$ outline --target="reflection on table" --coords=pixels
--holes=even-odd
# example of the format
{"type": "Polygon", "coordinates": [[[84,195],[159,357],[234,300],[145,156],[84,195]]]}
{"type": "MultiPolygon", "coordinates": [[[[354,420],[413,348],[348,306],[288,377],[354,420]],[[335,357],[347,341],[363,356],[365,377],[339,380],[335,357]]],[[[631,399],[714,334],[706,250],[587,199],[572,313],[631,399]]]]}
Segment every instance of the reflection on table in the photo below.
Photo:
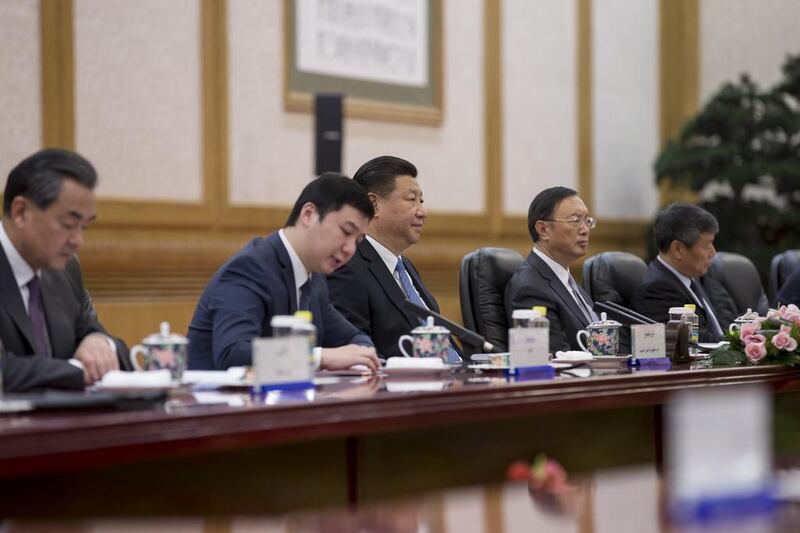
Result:
{"type": "Polygon", "coordinates": [[[637,467],[596,471],[572,480],[576,490],[564,498],[533,490],[524,482],[479,486],[442,491],[404,499],[374,503],[351,508],[308,509],[276,516],[239,516],[137,519],[133,518],[61,520],[10,520],[5,523],[6,531],[15,533],[38,532],[45,530],[102,533],[107,532],[157,530],[175,532],[245,532],[254,531],[276,533],[380,532],[387,533],[507,533],[536,531],[558,533],[688,533],[694,531],[740,533],[781,533],[800,530],[800,506],[794,501],[785,501],[771,514],[733,519],[723,518],[709,523],[689,525],[670,523],[663,510],[664,483],[653,464],[637,467]]]}

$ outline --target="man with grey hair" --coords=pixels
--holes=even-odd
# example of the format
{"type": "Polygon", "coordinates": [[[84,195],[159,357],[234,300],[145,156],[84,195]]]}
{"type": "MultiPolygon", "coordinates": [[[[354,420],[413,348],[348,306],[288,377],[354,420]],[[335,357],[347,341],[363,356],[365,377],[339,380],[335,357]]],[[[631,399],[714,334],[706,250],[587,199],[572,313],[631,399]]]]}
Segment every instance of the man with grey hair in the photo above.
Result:
{"type": "Polygon", "coordinates": [[[716,218],[709,212],[697,206],[685,203],[673,203],[657,215],[654,227],[654,236],[659,252],[657,257],[650,264],[641,284],[636,289],[632,297],[632,307],[637,311],[659,322],[668,322],[668,309],[695,303],[699,321],[700,341],[709,342],[721,340],[728,325],[736,316],[735,303],[721,284],[705,276],[716,253],[714,240],[719,228],[716,218]]]}
{"type": "Polygon", "coordinates": [[[96,217],[94,189],[97,181],[96,171],[88,161],[76,153],[59,149],[46,149],[38,152],[19,163],[10,173],[5,187],[2,223],[0,227],[0,340],[5,351],[3,363],[3,386],[6,391],[21,391],[36,388],[56,388],[79,389],[98,380],[110,370],[130,367],[127,348],[122,341],[109,337],[98,321],[84,287],[80,268],[75,255],[83,243],[84,231],[96,217]]]}

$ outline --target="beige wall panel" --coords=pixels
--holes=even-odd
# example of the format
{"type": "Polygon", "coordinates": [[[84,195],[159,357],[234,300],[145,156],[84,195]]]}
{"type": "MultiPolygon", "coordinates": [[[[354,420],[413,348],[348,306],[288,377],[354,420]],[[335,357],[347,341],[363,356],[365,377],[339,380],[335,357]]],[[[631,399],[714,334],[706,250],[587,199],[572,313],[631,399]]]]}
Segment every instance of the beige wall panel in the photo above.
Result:
{"type": "Polygon", "coordinates": [[[659,146],[659,93],[658,0],[594,0],[592,9],[593,113],[592,127],[593,140],[594,212],[602,219],[640,219],[649,218],[656,212],[658,197],[652,166],[659,146]]]}
{"type": "Polygon", "coordinates": [[[577,188],[576,32],[577,8],[575,0],[563,0],[556,2],[546,0],[523,1],[510,1],[502,3],[503,139],[503,209],[506,214],[526,214],[532,198],[544,188],[559,185],[577,188]]]}
{"type": "Polygon", "coordinates": [[[800,17],[800,3],[796,0],[700,0],[700,98],[702,103],[725,82],[737,79],[740,73],[747,71],[762,88],[769,87],[781,78],[781,67],[787,54],[800,52],[800,33],[797,28],[800,17]]]}
{"type": "Polygon", "coordinates": [[[313,173],[312,145],[313,123],[311,115],[283,112],[283,1],[228,0],[229,69],[229,130],[230,202],[236,204],[291,205],[313,173]]]}
{"type": "Polygon", "coordinates": [[[659,507],[659,477],[654,466],[619,469],[597,474],[594,478],[592,515],[594,519],[594,533],[638,533],[644,531],[662,531],[659,507]],[[631,513],[630,509],[636,509],[637,513],[631,513]]]}
{"type": "Polygon", "coordinates": [[[101,178],[98,192],[101,197],[182,201],[198,201],[202,198],[199,0],[74,0],[74,15],[76,106],[76,147],[96,165],[101,178]]]}
{"type": "MultiPolygon", "coordinates": [[[[229,0],[229,40],[230,200],[235,205],[290,205],[313,173],[313,118],[307,114],[286,112],[283,108],[283,2],[257,2],[250,0],[229,0]]],[[[343,171],[352,174],[367,158],[388,153],[408,158],[418,166],[428,207],[438,212],[479,212],[483,210],[483,168],[482,3],[478,0],[445,2],[444,25],[445,48],[444,119],[440,127],[431,127],[352,119],[346,120],[343,160],[343,171]]]]}
{"type": "Polygon", "coordinates": [[[22,159],[41,147],[40,32],[38,3],[27,0],[3,0],[0,4],[0,34],[2,41],[0,56],[0,126],[0,176],[3,185],[10,170],[22,159]]]}

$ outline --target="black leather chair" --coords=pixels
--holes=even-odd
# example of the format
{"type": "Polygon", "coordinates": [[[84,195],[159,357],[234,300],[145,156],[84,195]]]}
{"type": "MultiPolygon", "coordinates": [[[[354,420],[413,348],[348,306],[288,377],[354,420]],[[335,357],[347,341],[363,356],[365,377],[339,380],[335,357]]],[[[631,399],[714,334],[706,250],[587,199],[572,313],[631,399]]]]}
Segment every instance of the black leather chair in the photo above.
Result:
{"type": "Polygon", "coordinates": [[[641,281],[647,269],[647,264],[639,257],[628,252],[610,251],[590,257],[584,261],[582,272],[584,289],[588,292],[594,302],[601,302],[610,301],[630,308],[630,302],[634,289],[641,281]]]}
{"type": "MultiPolygon", "coordinates": [[[[514,250],[504,248],[484,247],[465,255],[461,263],[459,284],[461,309],[464,326],[479,333],[501,351],[507,350],[508,338],[508,324],[504,301],[505,288],[517,268],[525,262],[523,256],[514,250]]],[[[465,346],[466,355],[470,355],[477,349],[465,346]]]]}
{"type": "Polygon", "coordinates": [[[768,284],[768,290],[769,300],[773,305],[777,305],[776,298],[778,293],[786,281],[800,266],[800,250],[796,249],[787,250],[774,256],[771,261],[768,284]]]}
{"type": "MultiPolygon", "coordinates": [[[[748,308],[758,312],[762,316],[766,314],[769,308],[769,303],[765,294],[758,271],[750,259],[743,255],[729,252],[717,252],[706,275],[713,277],[720,281],[732,298],[739,313],[745,312],[748,308]]],[[[713,294],[708,296],[713,299],[713,294]]]]}

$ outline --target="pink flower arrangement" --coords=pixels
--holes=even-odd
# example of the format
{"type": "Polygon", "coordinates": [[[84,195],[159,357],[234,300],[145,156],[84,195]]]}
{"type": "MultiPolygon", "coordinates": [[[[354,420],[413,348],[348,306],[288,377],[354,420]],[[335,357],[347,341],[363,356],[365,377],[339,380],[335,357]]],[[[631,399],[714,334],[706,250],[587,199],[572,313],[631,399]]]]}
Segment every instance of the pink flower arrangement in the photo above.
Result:
{"type": "Polygon", "coordinates": [[[770,309],[764,317],[752,312],[740,317],[727,335],[729,344],[712,352],[712,358],[716,364],[800,364],[800,309],[795,304],[774,309],[770,309]]]}
{"type": "Polygon", "coordinates": [[[772,337],[771,342],[774,346],[780,350],[786,351],[790,352],[796,350],[798,346],[798,341],[791,337],[790,333],[782,329],[772,337]]]}
{"type": "Polygon", "coordinates": [[[751,342],[745,345],[745,354],[749,361],[753,363],[756,363],[762,359],[767,355],[767,350],[765,346],[764,342],[751,342]]]}

